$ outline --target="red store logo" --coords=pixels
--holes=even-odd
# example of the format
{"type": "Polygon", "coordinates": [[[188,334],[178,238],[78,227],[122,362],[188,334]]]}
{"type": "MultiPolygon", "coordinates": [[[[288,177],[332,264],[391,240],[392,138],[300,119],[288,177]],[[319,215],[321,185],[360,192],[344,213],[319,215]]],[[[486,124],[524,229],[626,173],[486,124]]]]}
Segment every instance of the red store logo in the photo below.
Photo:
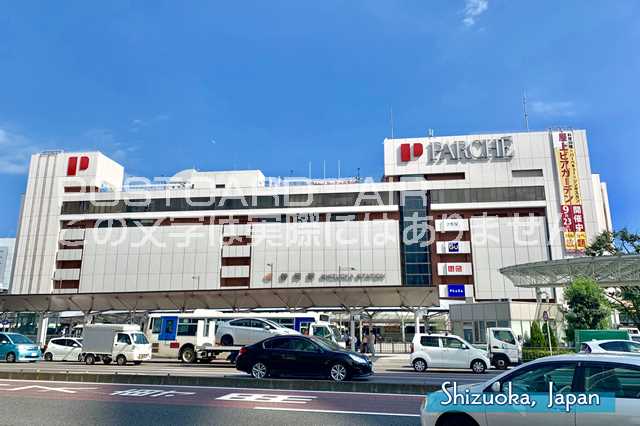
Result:
{"type": "Polygon", "coordinates": [[[407,162],[411,160],[419,158],[423,153],[423,147],[422,143],[415,143],[411,144],[405,143],[400,145],[400,149],[401,159],[402,162],[407,162]]]}
{"type": "Polygon", "coordinates": [[[76,157],[78,156],[73,156],[68,158],[67,172],[67,176],[76,176],[77,172],[87,170],[89,166],[89,156],[84,156],[76,157]]]}

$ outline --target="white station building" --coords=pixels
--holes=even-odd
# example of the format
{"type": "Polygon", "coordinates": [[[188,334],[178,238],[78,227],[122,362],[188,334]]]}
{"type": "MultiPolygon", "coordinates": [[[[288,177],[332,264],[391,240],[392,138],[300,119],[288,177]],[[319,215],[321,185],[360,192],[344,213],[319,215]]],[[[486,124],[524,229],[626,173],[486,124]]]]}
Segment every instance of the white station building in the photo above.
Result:
{"type": "MultiPolygon", "coordinates": [[[[287,180],[266,178],[259,170],[218,172],[183,171],[163,182],[125,179],[124,167],[99,152],[45,152],[32,156],[20,218],[10,295],[0,298],[2,310],[40,311],[110,309],[333,307],[447,307],[472,302],[534,302],[541,297],[532,289],[516,288],[498,270],[511,265],[580,255],[590,238],[612,228],[606,186],[591,169],[585,130],[555,130],[538,132],[485,134],[384,140],[384,177],[379,181],[349,179],[287,180]]],[[[546,299],[559,301],[554,289],[547,290],[546,299]]]]}

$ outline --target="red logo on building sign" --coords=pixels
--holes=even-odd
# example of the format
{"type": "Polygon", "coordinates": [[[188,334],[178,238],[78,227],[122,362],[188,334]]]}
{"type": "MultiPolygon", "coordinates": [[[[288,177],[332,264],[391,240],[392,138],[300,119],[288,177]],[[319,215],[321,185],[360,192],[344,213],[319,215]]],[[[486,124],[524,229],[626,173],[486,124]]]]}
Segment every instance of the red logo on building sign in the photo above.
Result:
{"type": "Polygon", "coordinates": [[[419,157],[423,154],[423,145],[420,143],[416,143],[410,144],[406,143],[400,145],[401,161],[406,162],[419,157]]]}
{"type": "Polygon", "coordinates": [[[67,176],[75,176],[78,171],[83,171],[88,169],[89,165],[89,157],[85,156],[77,157],[73,156],[68,158],[67,172],[67,176]]]}

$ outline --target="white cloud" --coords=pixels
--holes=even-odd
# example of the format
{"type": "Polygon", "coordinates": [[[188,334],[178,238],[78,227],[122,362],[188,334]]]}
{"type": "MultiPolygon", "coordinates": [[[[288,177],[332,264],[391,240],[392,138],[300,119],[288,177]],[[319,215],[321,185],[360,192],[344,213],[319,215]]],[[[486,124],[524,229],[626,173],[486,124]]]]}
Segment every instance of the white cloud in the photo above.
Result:
{"type": "Polygon", "coordinates": [[[531,112],[542,116],[551,117],[567,117],[576,115],[576,108],[574,102],[570,101],[533,101],[530,102],[531,112]]]}
{"type": "Polygon", "coordinates": [[[0,128],[0,174],[22,174],[27,173],[31,154],[42,150],[24,136],[2,128],[0,128]]]}
{"type": "Polygon", "coordinates": [[[464,15],[463,22],[465,26],[470,27],[476,23],[476,19],[485,12],[488,8],[488,0],[465,0],[464,15]]]}

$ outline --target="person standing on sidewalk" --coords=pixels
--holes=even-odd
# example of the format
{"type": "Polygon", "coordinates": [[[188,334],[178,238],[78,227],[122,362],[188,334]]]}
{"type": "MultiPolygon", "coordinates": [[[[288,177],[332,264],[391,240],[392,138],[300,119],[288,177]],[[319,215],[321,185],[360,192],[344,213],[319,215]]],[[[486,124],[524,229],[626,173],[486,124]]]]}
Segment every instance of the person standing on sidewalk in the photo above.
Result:
{"type": "Polygon", "coordinates": [[[376,338],[375,333],[371,332],[370,332],[367,337],[368,351],[371,355],[371,356],[375,356],[375,348],[376,338]]]}

